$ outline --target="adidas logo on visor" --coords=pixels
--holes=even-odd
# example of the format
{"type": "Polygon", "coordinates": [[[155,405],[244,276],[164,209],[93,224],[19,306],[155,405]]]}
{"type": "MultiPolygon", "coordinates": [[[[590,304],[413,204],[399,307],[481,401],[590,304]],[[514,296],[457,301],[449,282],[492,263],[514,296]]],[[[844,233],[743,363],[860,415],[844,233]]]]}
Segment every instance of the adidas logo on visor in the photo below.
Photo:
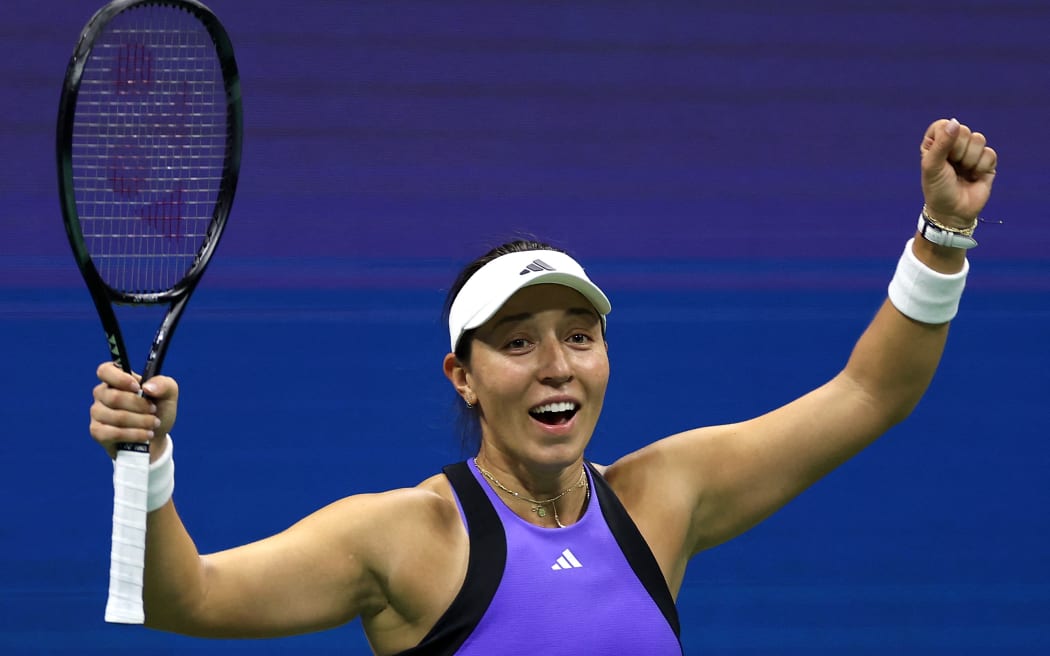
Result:
{"type": "Polygon", "coordinates": [[[525,275],[534,272],[538,272],[543,270],[552,271],[556,271],[556,269],[539,259],[535,259],[532,263],[528,264],[526,268],[519,272],[519,275],[525,275]]]}

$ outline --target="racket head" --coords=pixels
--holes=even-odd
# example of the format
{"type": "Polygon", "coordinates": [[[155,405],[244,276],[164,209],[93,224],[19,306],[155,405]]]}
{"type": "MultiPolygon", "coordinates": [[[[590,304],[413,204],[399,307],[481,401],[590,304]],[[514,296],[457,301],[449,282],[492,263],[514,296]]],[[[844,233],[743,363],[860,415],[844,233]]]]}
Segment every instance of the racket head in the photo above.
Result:
{"type": "Polygon", "coordinates": [[[56,142],[60,197],[67,237],[95,303],[154,304],[172,302],[188,294],[200,279],[222,235],[232,204],[239,173],[243,136],[240,82],[231,42],[222,24],[206,6],[194,0],[114,0],[99,10],[84,27],[68,65],[59,106],[56,142]]]}

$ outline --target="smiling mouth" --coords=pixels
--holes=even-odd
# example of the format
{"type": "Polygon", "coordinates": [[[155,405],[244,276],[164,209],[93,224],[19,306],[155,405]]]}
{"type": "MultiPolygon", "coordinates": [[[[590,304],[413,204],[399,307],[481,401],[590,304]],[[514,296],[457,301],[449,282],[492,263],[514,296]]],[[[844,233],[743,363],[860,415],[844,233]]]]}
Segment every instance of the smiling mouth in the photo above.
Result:
{"type": "Polygon", "coordinates": [[[529,414],[535,419],[547,425],[559,425],[569,422],[575,415],[579,409],[576,403],[570,402],[556,402],[538,406],[529,410],[529,414]]]}

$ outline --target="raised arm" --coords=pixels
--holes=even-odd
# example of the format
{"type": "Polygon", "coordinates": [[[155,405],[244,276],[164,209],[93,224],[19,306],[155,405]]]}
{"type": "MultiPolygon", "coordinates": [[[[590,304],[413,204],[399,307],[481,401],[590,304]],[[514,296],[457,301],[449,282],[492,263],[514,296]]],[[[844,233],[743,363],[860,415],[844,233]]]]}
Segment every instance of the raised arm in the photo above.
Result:
{"type": "MultiPolygon", "coordinates": [[[[687,431],[656,443],[612,466],[609,476],[632,498],[631,490],[659,486],[661,499],[676,499],[662,514],[666,524],[682,527],[669,549],[684,557],[720,543],[752,527],[844,461],[853,456],[910,413],[929,385],[941,356],[967,266],[965,250],[937,245],[918,234],[907,248],[916,260],[905,253],[886,301],[855,346],[844,369],[825,385],[780,408],[743,423],[687,431]]],[[[988,199],[995,173],[996,153],[986,146],[984,137],[953,120],[939,120],[928,127],[921,145],[922,186],[928,215],[950,232],[972,226],[988,199]]]]}
{"type": "MultiPolygon", "coordinates": [[[[336,523],[337,508],[324,509],[281,534],[257,543],[213,555],[200,556],[170,499],[148,514],[144,597],[147,625],[181,633],[211,636],[280,635],[336,624],[379,604],[380,591],[361,560],[340,557],[338,550],[352,548],[344,533],[352,522],[336,523]]],[[[149,398],[141,397],[136,379],[110,364],[102,364],[97,372],[101,382],[94,390],[95,401],[91,410],[91,435],[111,453],[116,442],[151,440],[151,460],[168,457],[173,446],[167,435],[175,419],[179,387],[172,378],[156,377],[144,384],[149,398]]],[[[359,512],[350,514],[367,522],[369,502],[361,501],[359,512]]]]}
{"type": "MultiPolygon", "coordinates": [[[[441,565],[455,574],[455,544],[465,538],[454,505],[428,489],[416,488],[349,497],[323,508],[273,537],[218,553],[201,556],[169,498],[148,515],[144,597],[147,626],[190,635],[214,637],[264,637],[295,634],[337,625],[358,617],[381,628],[390,626],[412,635],[411,620],[398,615],[408,606],[400,604],[400,597],[414,595],[419,561],[427,556],[420,546],[444,545],[449,556],[441,565]]],[[[112,454],[115,443],[151,440],[151,459],[165,458],[173,444],[166,436],[174,422],[178,393],[174,379],[156,376],[144,385],[150,400],[139,395],[138,381],[109,363],[100,365],[91,413],[91,435],[112,454]]]]}

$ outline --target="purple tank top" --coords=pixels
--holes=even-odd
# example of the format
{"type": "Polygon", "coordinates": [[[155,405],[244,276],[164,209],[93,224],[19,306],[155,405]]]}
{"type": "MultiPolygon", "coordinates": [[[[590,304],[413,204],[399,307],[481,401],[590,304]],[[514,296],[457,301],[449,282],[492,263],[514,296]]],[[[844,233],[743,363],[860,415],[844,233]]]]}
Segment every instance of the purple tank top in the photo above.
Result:
{"type": "MultiPolygon", "coordinates": [[[[515,515],[484,479],[472,461],[468,467],[497,514],[506,534],[506,562],[499,585],[475,628],[455,652],[459,656],[578,656],[683,654],[676,631],[628,561],[602,510],[602,497],[618,506],[624,517],[628,517],[603,480],[603,494],[592,494],[582,518],[570,527],[553,529],[537,527],[515,515]]],[[[595,490],[597,474],[588,468],[589,490],[595,490]]],[[[666,586],[660,576],[659,584],[666,595],[666,586]]]]}

